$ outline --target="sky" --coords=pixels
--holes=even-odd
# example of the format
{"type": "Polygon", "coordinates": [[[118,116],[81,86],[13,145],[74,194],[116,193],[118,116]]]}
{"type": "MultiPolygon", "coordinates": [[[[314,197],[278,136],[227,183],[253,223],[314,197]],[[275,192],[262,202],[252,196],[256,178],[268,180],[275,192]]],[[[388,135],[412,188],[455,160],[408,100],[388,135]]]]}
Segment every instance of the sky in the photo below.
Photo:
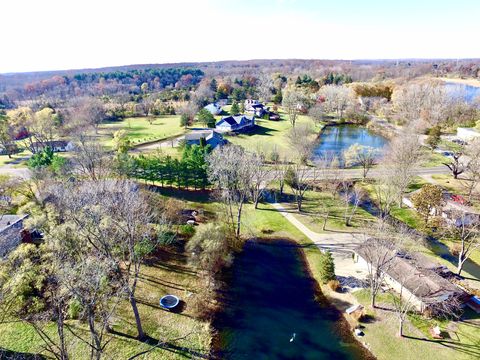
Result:
{"type": "Polygon", "coordinates": [[[135,64],[260,59],[381,59],[414,58],[479,58],[480,8],[479,0],[238,0],[0,0],[0,73],[13,72],[88,68],[135,64]]]}

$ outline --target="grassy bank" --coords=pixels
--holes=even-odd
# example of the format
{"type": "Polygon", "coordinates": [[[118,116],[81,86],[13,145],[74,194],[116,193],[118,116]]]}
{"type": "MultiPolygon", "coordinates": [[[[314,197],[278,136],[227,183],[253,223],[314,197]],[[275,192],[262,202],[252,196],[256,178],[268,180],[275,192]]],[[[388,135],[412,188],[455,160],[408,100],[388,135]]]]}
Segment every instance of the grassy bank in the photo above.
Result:
{"type": "MultiPolygon", "coordinates": [[[[140,279],[137,292],[137,299],[144,329],[151,338],[149,343],[140,342],[132,338],[135,334],[135,323],[129,302],[125,300],[120,303],[117,313],[114,319],[113,328],[119,334],[110,334],[106,336],[111,340],[105,349],[105,358],[112,359],[126,359],[143,351],[148,352],[140,358],[145,359],[182,359],[193,354],[208,354],[211,338],[211,332],[209,322],[197,318],[195,308],[201,306],[199,294],[203,288],[203,284],[193,268],[188,265],[181,246],[176,246],[157,253],[141,270],[140,279]],[[161,296],[166,294],[173,294],[179,296],[186,304],[184,310],[180,313],[168,312],[159,307],[158,303],[161,296]],[[165,342],[162,347],[153,347],[159,341],[165,342]]],[[[42,341],[30,325],[20,322],[15,321],[0,324],[0,349],[6,349],[15,353],[19,352],[48,355],[44,350],[42,341]]],[[[85,358],[89,351],[88,347],[77,339],[68,334],[68,342],[71,352],[71,358],[78,359],[85,358]]],[[[80,331],[85,338],[89,336],[87,325],[75,320],[69,320],[69,324],[80,331]]],[[[51,324],[47,326],[49,334],[55,337],[55,327],[51,324]]]]}

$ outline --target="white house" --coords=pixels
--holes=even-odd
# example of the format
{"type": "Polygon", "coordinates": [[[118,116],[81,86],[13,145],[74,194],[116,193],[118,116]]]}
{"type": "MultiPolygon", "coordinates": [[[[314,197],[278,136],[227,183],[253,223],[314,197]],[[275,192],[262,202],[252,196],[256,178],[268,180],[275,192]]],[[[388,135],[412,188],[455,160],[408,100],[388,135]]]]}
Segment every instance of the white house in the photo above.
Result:
{"type": "Polygon", "coordinates": [[[70,151],[74,149],[74,146],[72,142],[68,141],[60,140],[55,141],[39,142],[35,142],[31,145],[38,151],[41,151],[47,147],[51,148],[54,152],[65,152],[70,151]]]}
{"type": "Polygon", "coordinates": [[[222,107],[217,103],[211,103],[204,107],[207,110],[213,115],[219,115],[222,111],[222,107]]]}

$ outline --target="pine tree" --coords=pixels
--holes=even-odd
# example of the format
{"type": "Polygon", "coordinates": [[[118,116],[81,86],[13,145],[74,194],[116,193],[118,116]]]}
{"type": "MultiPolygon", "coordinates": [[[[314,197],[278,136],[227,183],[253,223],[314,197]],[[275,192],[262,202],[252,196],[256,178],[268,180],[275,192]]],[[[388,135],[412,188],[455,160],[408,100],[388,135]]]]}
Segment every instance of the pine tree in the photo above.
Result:
{"type": "Polygon", "coordinates": [[[331,252],[327,251],[328,252],[322,253],[320,260],[320,275],[322,283],[325,284],[329,281],[331,280],[335,280],[336,279],[334,261],[331,252]]]}
{"type": "Polygon", "coordinates": [[[231,107],[230,114],[232,115],[236,115],[240,113],[240,109],[238,103],[235,101],[234,101],[231,107]]]}

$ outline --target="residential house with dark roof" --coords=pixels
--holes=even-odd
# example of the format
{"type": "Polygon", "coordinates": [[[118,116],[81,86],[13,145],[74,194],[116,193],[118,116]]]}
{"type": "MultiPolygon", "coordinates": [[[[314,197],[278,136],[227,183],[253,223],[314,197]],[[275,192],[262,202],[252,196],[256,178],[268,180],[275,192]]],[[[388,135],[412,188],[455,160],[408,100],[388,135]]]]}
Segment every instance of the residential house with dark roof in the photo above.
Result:
{"type": "Polygon", "coordinates": [[[9,252],[13,250],[22,242],[23,234],[23,222],[27,215],[0,215],[0,259],[6,256],[9,252]]]}
{"type": "Polygon", "coordinates": [[[226,144],[226,141],[220,133],[212,129],[205,129],[201,130],[195,130],[185,135],[185,143],[188,145],[200,145],[202,137],[204,140],[206,145],[211,145],[212,149],[222,145],[226,144]]]}
{"type": "Polygon", "coordinates": [[[216,130],[221,132],[240,131],[244,131],[249,129],[255,126],[255,120],[254,116],[249,117],[244,115],[236,115],[232,116],[227,116],[222,118],[216,125],[216,130]]]}
{"type": "Polygon", "coordinates": [[[267,107],[258,101],[259,100],[248,99],[246,100],[245,101],[245,111],[246,113],[254,115],[258,117],[265,117],[263,116],[270,113],[269,107],[267,107]]]}
{"type": "MultiPolygon", "coordinates": [[[[423,312],[429,310],[435,312],[435,308],[439,308],[442,302],[455,300],[462,304],[466,303],[471,297],[462,289],[447,279],[448,275],[452,273],[447,268],[432,261],[420,253],[408,254],[401,251],[391,250],[392,255],[384,258],[391,259],[388,266],[385,266],[384,273],[384,278],[385,284],[411,302],[418,312],[423,312]]],[[[373,251],[365,246],[360,245],[355,250],[355,261],[367,269],[372,265],[366,259],[372,258],[367,251],[373,251]]],[[[387,254],[389,250],[380,250],[380,253],[387,254]]]]}

